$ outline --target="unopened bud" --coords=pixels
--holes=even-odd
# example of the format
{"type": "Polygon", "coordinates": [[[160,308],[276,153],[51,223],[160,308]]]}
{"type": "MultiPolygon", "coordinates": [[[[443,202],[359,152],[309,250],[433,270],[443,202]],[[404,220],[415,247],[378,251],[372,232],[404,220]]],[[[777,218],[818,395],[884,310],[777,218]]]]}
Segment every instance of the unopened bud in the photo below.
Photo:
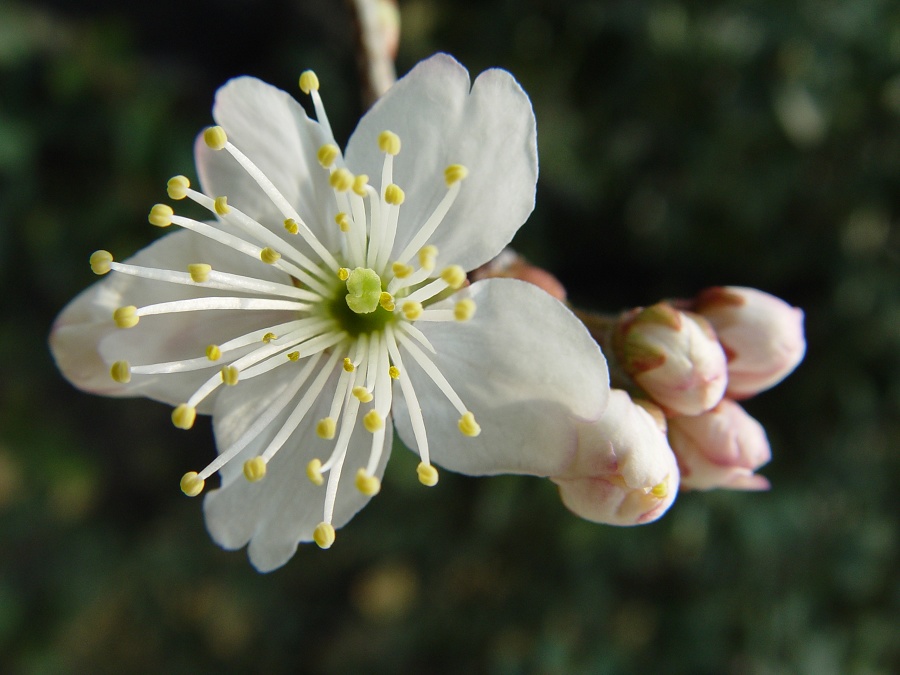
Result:
{"type": "Polygon", "coordinates": [[[612,389],[605,414],[596,422],[579,424],[576,456],[562,475],[550,477],[558,485],[563,504],[577,515],[590,521],[624,526],[648,523],[658,519],[672,504],[678,491],[679,473],[675,457],[656,421],[647,409],[634,403],[625,391],[612,389]]]}
{"type": "Polygon", "coordinates": [[[674,417],[670,419],[668,435],[670,444],[677,457],[681,472],[683,488],[705,490],[720,488],[739,490],[764,490],[769,488],[769,481],[753,472],[771,459],[770,447],[764,429],[761,424],[744,411],[740,405],[726,397],[714,409],[697,416],[674,417]]]}
{"type": "Polygon", "coordinates": [[[728,380],[727,395],[733,398],[747,398],[774,386],[794,370],[805,356],[804,315],[801,310],[772,295],[752,288],[734,287],[716,287],[702,291],[694,301],[693,309],[712,324],[728,358],[728,380]]]}
{"type": "Polygon", "coordinates": [[[614,344],[616,355],[623,370],[658,404],[670,413],[696,415],[712,408],[722,399],[727,383],[726,355],[711,326],[701,316],[677,310],[667,303],[659,303],[650,307],[633,311],[623,316],[616,329],[614,344]]]}

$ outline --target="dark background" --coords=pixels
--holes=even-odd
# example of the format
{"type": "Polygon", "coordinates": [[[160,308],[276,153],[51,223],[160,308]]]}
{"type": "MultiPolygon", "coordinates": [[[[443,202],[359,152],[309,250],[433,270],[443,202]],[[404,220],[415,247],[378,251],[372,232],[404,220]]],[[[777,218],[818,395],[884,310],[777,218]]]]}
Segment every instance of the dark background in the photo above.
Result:
{"type": "Polygon", "coordinates": [[[566,512],[549,481],[517,477],[474,479],[444,473],[439,488],[425,491],[414,479],[413,455],[397,448],[380,496],[345,529],[330,552],[306,545],[285,568],[263,577],[252,570],[243,552],[222,552],[205,534],[199,502],[182,497],[177,484],[183,471],[205,465],[215,454],[207,420],[187,434],[171,427],[168,408],[145,400],[104,400],[75,391],[55,370],[45,344],[51,321],[67,301],[94,280],[86,261],[93,250],[106,247],[121,260],[159,235],[145,220],[171,174],[191,175],[194,134],[207,123],[214,89],[232,75],[253,74],[291,92],[306,67],[317,70],[335,132],[345,141],[361,111],[352,26],[343,3],[327,1],[120,2],[0,1],[0,487],[0,671],[14,673],[747,673],[874,674],[898,672],[897,454],[900,400],[900,5],[887,0],[606,1],[418,0],[404,2],[399,72],[439,49],[455,54],[474,74],[492,65],[510,69],[532,97],[538,120],[541,172],[536,211],[515,242],[519,249],[560,276],[579,306],[612,311],[721,284],[758,286],[805,309],[809,354],[792,378],[746,405],[768,430],[774,453],[771,493],[684,493],[661,522],[632,530],[593,525],[566,512]]]}

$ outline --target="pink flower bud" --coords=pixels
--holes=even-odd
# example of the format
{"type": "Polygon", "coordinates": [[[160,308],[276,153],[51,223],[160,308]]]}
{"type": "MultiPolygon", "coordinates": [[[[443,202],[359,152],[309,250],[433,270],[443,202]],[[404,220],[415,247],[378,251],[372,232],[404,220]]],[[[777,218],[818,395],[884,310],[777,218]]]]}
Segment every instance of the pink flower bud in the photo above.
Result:
{"type": "Polygon", "coordinates": [[[654,401],[670,413],[695,415],[710,409],[718,403],[724,394],[727,382],[725,353],[710,325],[701,316],[677,310],[667,303],[659,303],[650,307],[630,312],[621,319],[614,340],[616,354],[623,369],[654,401]]]}
{"type": "Polygon", "coordinates": [[[506,248],[492,260],[471,272],[469,277],[474,281],[487,278],[501,277],[506,278],[515,278],[535,285],[560,301],[565,301],[567,294],[565,288],[559,280],[547,270],[531,264],[511,248],[506,248]]]}
{"type": "Polygon", "coordinates": [[[715,287],[703,291],[696,298],[693,308],[713,325],[728,358],[728,380],[727,395],[733,398],[746,398],[772,387],[792,372],[804,357],[806,346],[803,327],[804,315],[802,311],[767,293],[755,289],[738,287],[715,287]]]}
{"type": "Polygon", "coordinates": [[[764,490],[769,488],[769,481],[753,472],[771,459],[770,447],[764,429],[761,424],[745,412],[740,405],[726,397],[713,410],[694,417],[684,416],[669,419],[669,442],[677,457],[681,473],[681,485],[683,489],[707,490],[717,488],[740,490],[764,490]]]}
{"type": "Polygon", "coordinates": [[[563,474],[550,478],[558,485],[563,504],[578,516],[596,522],[622,526],[642,524],[654,521],[666,511],[675,499],[678,490],[679,474],[675,457],[653,415],[644,408],[633,403],[626,392],[613,389],[610,393],[608,408],[599,421],[579,424],[577,451],[574,458],[563,474]]]}

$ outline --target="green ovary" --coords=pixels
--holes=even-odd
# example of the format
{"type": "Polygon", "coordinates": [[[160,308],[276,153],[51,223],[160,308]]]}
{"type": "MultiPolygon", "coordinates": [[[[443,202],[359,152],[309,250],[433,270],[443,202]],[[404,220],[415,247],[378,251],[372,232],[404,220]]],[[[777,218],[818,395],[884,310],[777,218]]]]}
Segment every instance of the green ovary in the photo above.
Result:
{"type": "Polygon", "coordinates": [[[350,274],[346,282],[347,289],[346,302],[349,308],[357,314],[370,314],[379,308],[379,302],[382,290],[381,279],[373,269],[357,267],[350,274]]]}

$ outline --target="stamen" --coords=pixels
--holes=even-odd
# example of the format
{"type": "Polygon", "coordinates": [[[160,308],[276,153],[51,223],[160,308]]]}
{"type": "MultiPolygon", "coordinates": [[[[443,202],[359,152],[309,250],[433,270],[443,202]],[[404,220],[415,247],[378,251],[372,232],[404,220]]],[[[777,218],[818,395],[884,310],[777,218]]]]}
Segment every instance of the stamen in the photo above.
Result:
{"type": "Polygon", "coordinates": [[[465,179],[468,175],[468,170],[464,165],[458,164],[452,164],[445,168],[445,182],[448,188],[456,183],[465,179]]]}
{"type": "Polygon", "coordinates": [[[129,363],[123,360],[124,361],[117,361],[113,363],[110,370],[111,377],[116,383],[126,384],[130,382],[131,378],[131,369],[129,363]]]}
{"type": "Polygon", "coordinates": [[[273,265],[281,259],[281,254],[269,247],[266,247],[261,250],[260,254],[260,258],[264,263],[268,264],[273,265]]]}
{"type": "Polygon", "coordinates": [[[214,210],[216,214],[220,216],[224,216],[230,213],[232,209],[227,205],[227,196],[220,196],[215,198],[214,203],[214,210]]]}
{"type": "Polygon", "coordinates": [[[667,496],[668,492],[668,488],[667,483],[664,481],[654,486],[650,491],[651,494],[656,497],[661,499],[667,496]]]}
{"type": "Polygon", "coordinates": [[[365,197],[367,193],[366,187],[368,184],[368,176],[364,174],[360,174],[355,176],[353,185],[352,189],[355,194],[361,197],[365,197]]]}
{"type": "Polygon", "coordinates": [[[199,477],[197,472],[191,471],[184,474],[180,482],[180,487],[184,494],[190,497],[195,497],[201,493],[205,485],[205,480],[199,477]]]}
{"type": "Polygon", "coordinates": [[[206,356],[209,361],[216,361],[221,358],[222,354],[220,347],[214,344],[210,344],[206,349],[206,356]]]}
{"type": "Polygon", "coordinates": [[[180,404],[172,411],[172,421],[175,427],[186,430],[189,430],[193,425],[196,419],[196,409],[193,407],[186,404],[180,404]]]}
{"type": "Polygon", "coordinates": [[[410,276],[414,272],[414,268],[407,264],[397,262],[393,262],[391,270],[396,278],[404,279],[410,276]]]}
{"type": "Polygon", "coordinates": [[[152,207],[147,219],[152,225],[163,228],[171,225],[173,221],[172,217],[174,213],[173,209],[169,206],[165,204],[157,204],[152,207]]]}
{"type": "Polygon", "coordinates": [[[462,181],[458,180],[449,185],[447,192],[433,212],[397,258],[401,262],[406,262],[421,248],[426,244],[443,220],[459,194],[462,181]]]}
{"type": "Polygon", "coordinates": [[[250,483],[257,482],[266,476],[266,463],[261,456],[257,456],[246,461],[243,466],[243,474],[250,483]]]}
{"type": "Polygon", "coordinates": [[[322,419],[317,423],[316,432],[319,437],[325,440],[333,439],[336,432],[336,422],[332,417],[327,417],[322,419]]]}
{"type": "Polygon", "coordinates": [[[311,91],[319,89],[319,81],[317,76],[313,70],[306,70],[299,76],[299,87],[303,93],[309,95],[311,91]]]}
{"type": "Polygon", "coordinates": [[[227,135],[224,129],[220,126],[211,126],[204,130],[203,135],[204,141],[209,148],[216,151],[222,150],[228,143],[227,135]]]}
{"type": "Polygon", "coordinates": [[[339,212],[335,217],[335,221],[338,225],[341,231],[345,233],[349,231],[351,227],[351,224],[348,215],[344,212],[339,212]]]}
{"type": "MultiPolygon", "coordinates": [[[[398,379],[406,403],[411,425],[419,454],[425,464],[429,464],[429,448],[427,438],[427,434],[421,407],[418,402],[414,387],[409,377],[402,377],[398,379]]],[[[392,326],[388,325],[385,329],[385,341],[390,357],[398,371],[403,371],[402,359],[395,338],[395,334],[392,326]]]]}
{"type": "Polygon", "coordinates": [[[263,335],[261,339],[263,343],[268,344],[273,341],[278,339],[278,336],[272,332],[268,332],[263,335]]]}
{"type": "Polygon", "coordinates": [[[138,323],[140,318],[137,314],[137,308],[132,305],[118,308],[114,311],[113,318],[118,328],[130,328],[136,326],[138,323]]]}
{"type": "Polygon", "coordinates": [[[98,275],[105,275],[112,269],[110,263],[113,263],[113,256],[107,250],[98,250],[93,253],[90,258],[90,265],[93,272],[98,275]]]}
{"type": "Polygon", "coordinates": [[[299,226],[295,220],[289,218],[284,220],[284,226],[287,232],[294,235],[298,234],[299,230],[299,226]]]}
{"type": "MultiPolygon", "coordinates": [[[[396,332],[395,335],[399,344],[401,344],[444,394],[462,416],[469,412],[458,395],[434,363],[408,338],[401,332],[396,332]]],[[[402,378],[402,382],[409,378],[402,378]]]]}
{"type": "Polygon", "coordinates": [[[235,366],[231,365],[222,368],[220,372],[223,383],[229,386],[234,386],[238,383],[240,374],[239,370],[235,366]]]}
{"type": "Polygon", "coordinates": [[[315,529],[313,535],[313,539],[318,546],[323,549],[327,549],[331,547],[335,540],[335,531],[333,526],[327,522],[321,522],[315,529]]]}
{"type": "Polygon", "coordinates": [[[345,357],[343,363],[343,369],[347,372],[353,372],[355,368],[354,364],[352,362],[349,357],[345,357]]]}
{"type": "Polygon", "coordinates": [[[377,477],[368,473],[365,468],[360,468],[357,472],[355,480],[355,484],[358,490],[364,495],[371,497],[377,495],[381,488],[381,482],[377,477]]]}
{"type": "Polygon", "coordinates": [[[402,205],[405,199],[405,193],[400,187],[395,184],[390,184],[385,189],[385,200],[389,205],[398,206],[402,205]]]}
{"type": "Polygon", "coordinates": [[[331,138],[334,137],[326,114],[322,100],[318,92],[319,88],[319,81],[315,73],[311,70],[307,70],[302,73],[300,77],[300,87],[303,93],[310,95],[313,101],[315,111],[317,120],[326,132],[326,135],[331,138]]]}
{"type": "Polygon", "coordinates": [[[428,487],[433,487],[438,483],[439,477],[437,469],[432,465],[421,461],[417,467],[417,472],[418,478],[421,484],[428,487]]]}
{"type": "Polygon", "coordinates": [[[401,374],[400,369],[395,366],[391,366],[389,369],[389,376],[393,379],[399,379],[399,378],[401,374]]]}
{"type": "Polygon", "coordinates": [[[340,168],[332,172],[329,180],[331,187],[340,193],[345,193],[353,187],[354,181],[354,176],[350,171],[344,168],[340,168]]]}
{"type": "Polygon", "coordinates": [[[384,420],[378,412],[374,410],[370,410],[363,418],[363,424],[365,429],[371,433],[374,433],[379,430],[384,428],[384,420]]]}
{"type": "Polygon", "coordinates": [[[418,254],[420,265],[423,269],[433,270],[435,266],[438,253],[439,252],[437,247],[433,245],[426,245],[420,250],[418,254]]]}
{"type": "Polygon", "coordinates": [[[455,320],[461,322],[469,321],[474,315],[476,311],[476,303],[470,298],[464,298],[456,303],[453,312],[455,320]]]}
{"type": "Polygon", "coordinates": [[[321,486],[324,482],[324,478],[322,472],[322,462],[318,459],[313,459],[308,464],[306,470],[307,476],[312,483],[317,486],[321,486]]]}
{"type": "Polygon", "coordinates": [[[460,265],[450,265],[441,272],[441,277],[447,284],[451,288],[455,290],[461,288],[466,281],[466,272],[460,265]]]}
{"type": "Polygon", "coordinates": [[[287,357],[290,361],[295,362],[299,361],[300,357],[300,352],[298,351],[294,351],[287,354],[287,357]]]}
{"type": "Polygon", "coordinates": [[[481,433],[481,429],[476,420],[473,413],[469,411],[466,411],[459,420],[458,425],[459,430],[465,435],[469,437],[476,437],[481,433]]]}
{"type": "Polygon", "coordinates": [[[208,281],[211,270],[212,272],[212,268],[209,264],[199,263],[198,263],[188,265],[188,271],[192,280],[196,283],[203,283],[208,281]]]}
{"type": "Polygon", "coordinates": [[[190,182],[188,178],[182,175],[176,175],[167,181],[167,193],[170,198],[174,200],[183,200],[187,195],[187,191],[190,187],[190,182]]]}
{"type": "Polygon", "coordinates": [[[361,403],[367,403],[373,400],[373,396],[369,390],[362,386],[357,386],[353,388],[352,393],[361,403]]]}
{"type": "Polygon", "coordinates": [[[405,318],[410,321],[414,321],[422,315],[423,307],[421,303],[416,301],[405,301],[401,307],[401,310],[405,318]]]}
{"type": "Polygon", "coordinates": [[[395,309],[395,304],[394,299],[390,293],[386,292],[382,292],[379,299],[379,303],[382,308],[389,312],[393,312],[395,309]]]}
{"type": "Polygon", "coordinates": [[[401,147],[401,142],[399,137],[393,132],[386,130],[379,134],[378,139],[378,146],[381,151],[392,156],[399,154],[401,147]]]}
{"type": "Polygon", "coordinates": [[[335,145],[330,143],[321,146],[317,153],[317,158],[321,166],[327,169],[331,167],[340,155],[340,149],[335,145]]]}

